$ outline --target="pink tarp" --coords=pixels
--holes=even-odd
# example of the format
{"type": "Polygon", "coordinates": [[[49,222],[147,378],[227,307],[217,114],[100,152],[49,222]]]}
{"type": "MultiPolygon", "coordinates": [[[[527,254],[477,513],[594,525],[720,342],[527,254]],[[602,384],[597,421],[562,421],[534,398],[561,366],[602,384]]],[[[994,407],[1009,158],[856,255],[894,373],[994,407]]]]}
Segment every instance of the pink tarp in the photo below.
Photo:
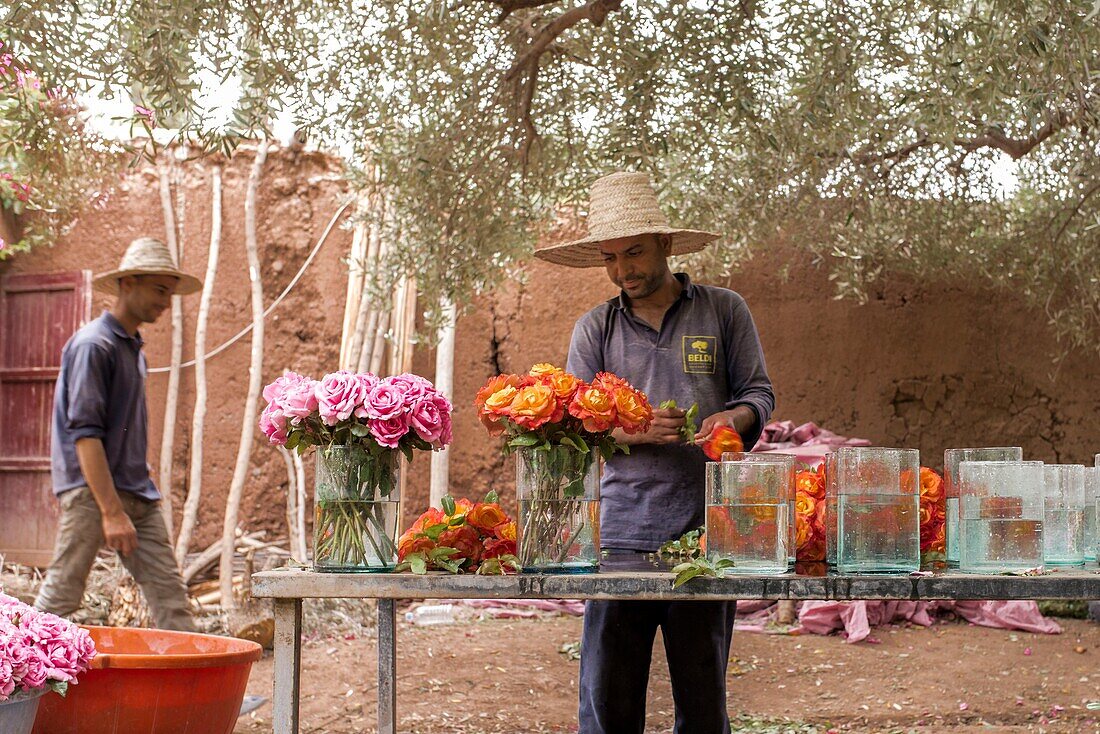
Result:
{"type": "Polygon", "coordinates": [[[867,439],[845,437],[821,428],[811,421],[797,426],[791,421],[773,421],[765,426],[759,440],[752,450],[754,453],[761,452],[782,453],[796,455],[796,460],[815,468],[823,459],[825,454],[840,446],[867,446],[872,444],[867,439]]]}
{"type": "Polygon", "coordinates": [[[949,601],[927,602],[899,601],[805,601],[798,606],[798,623],[789,628],[775,626],[776,606],[773,602],[742,602],[738,603],[737,630],[751,632],[800,634],[805,633],[826,635],[840,630],[848,642],[859,642],[869,637],[871,627],[900,622],[907,622],[925,627],[933,625],[939,613],[952,612],[975,625],[1057,635],[1061,630],[1060,625],[1042,616],[1035,601],[949,601]]]}

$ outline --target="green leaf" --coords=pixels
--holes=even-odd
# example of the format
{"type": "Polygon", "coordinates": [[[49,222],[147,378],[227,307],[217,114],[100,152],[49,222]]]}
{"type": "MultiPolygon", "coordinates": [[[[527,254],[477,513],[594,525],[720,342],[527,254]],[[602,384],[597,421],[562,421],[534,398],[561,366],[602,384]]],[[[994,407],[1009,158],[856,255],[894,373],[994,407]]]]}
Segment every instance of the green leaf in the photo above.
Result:
{"type": "Polygon", "coordinates": [[[423,575],[427,573],[428,567],[427,562],[422,551],[408,555],[406,559],[410,566],[412,573],[419,575],[423,575]]]}
{"type": "Polygon", "coordinates": [[[498,493],[494,490],[490,490],[485,496],[484,503],[496,503],[499,501],[499,497],[498,493]]]}
{"type": "Polygon", "coordinates": [[[350,431],[355,437],[362,438],[370,435],[369,428],[365,425],[358,423],[352,423],[350,426],[350,431]]]}
{"type": "Polygon", "coordinates": [[[448,494],[443,496],[441,503],[442,507],[446,515],[454,515],[456,510],[456,503],[451,495],[448,494]]]}
{"type": "Polygon", "coordinates": [[[65,698],[69,684],[70,683],[63,681],[50,680],[47,686],[54,692],[58,693],[61,696],[65,698]]]}
{"type": "Polygon", "coordinates": [[[437,541],[441,534],[450,527],[447,523],[440,523],[429,526],[423,530],[423,534],[433,541],[437,541]]]}
{"type": "Polygon", "coordinates": [[[529,447],[534,446],[542,442],[541,438],[535,435],[529,433],[525,433],[514,437],[508,441],[508,445],[516,448],[529,447]]]}
{"type": "Polygon", "coordinates": [[[585,489],[583,479],[576,479],[564,487],[563,492],[564,497],[572,499],[573,498],[583,497],[585,493],[585,489]]]}
{"type": "Polygon", "coordinates": [[[430,559],[434,561],[450,558],[459,554],[459,552],[457,548],[446,546],[440,546],[430,550],[428,554],[430,559]]]}

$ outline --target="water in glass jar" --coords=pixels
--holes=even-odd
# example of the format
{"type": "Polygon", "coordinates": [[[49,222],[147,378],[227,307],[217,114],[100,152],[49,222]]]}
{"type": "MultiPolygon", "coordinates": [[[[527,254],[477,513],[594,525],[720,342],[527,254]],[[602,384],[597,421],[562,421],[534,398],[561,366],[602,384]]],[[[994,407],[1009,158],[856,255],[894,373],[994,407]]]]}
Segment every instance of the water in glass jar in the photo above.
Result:
{"type": "Polygon", "coordinates": [[[1066,566],[1084,565],[1085,513],[1083,509],[1073,508],[1047,508],[1045,513],[1044,536],[1044,560],[1046,564],[1066,566]]]}
{"type": "Polygon", "coordinates": [[[946,508],[946,559],[949,566],[958,567],[960,559],[960,545],[959,541],[960,525],[960,497],[947,497],[945,501],[946,508]]]}
{"type": "Polygon", "coordinates": [[[541,500],[521,499],[519,505],[517,555],[524,572],[559,573],[595,573],[599,568],[599,500],[578,499],[541,500]]]}
{"type": "Polygon", "coordinates": [[[727,503],[708,505],[706,509],[706,537],[707,556],[712,561],[727,559],[734,561],[735,566],[729,573],[764,574],[784,574],[789,568],[789,506],[785,501],[771,504],[749,504],[727,503]]]}
{"type": "Polygon", "coordinates": [[[1043,543],[1044,525],[1042,520],[997,517],[987,514],[977,519],[970,518],[961,520],[961,531],[964,535],[960,544],[960,568],[966,572],[983,573],[999,573],[1007,570],[1036,568],[1043,564],[1043,543]]]}
{"type": "Polygon", "coordinates": [[[887,494],[843,494],[838,499],[838,543],[837,566],[840,573],[889,573],[918,571],[920,566],[919,517],[919,496],[891,493],[887,494]]]}

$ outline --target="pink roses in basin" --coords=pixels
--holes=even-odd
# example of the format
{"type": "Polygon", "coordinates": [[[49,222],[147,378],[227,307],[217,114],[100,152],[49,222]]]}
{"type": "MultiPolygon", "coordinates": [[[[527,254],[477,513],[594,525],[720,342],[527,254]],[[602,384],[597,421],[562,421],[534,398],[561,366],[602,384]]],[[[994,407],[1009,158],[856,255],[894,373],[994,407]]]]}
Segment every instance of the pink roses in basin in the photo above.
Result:
{"type": "Polygon", "coordinates": [[[89,662],[96,654],[92,639],[85,630],[52,614],[39,611],[10,596],[0,593],[0,702],[26,692],[33,692],[47,686],[63,695],[69,683],[76,683],[78,676],[87,670],[89,662]]]}
{"type": "Polygon", "coordinates": [[[259,427],[271,443],[302,451],[313,445],[350,444],[372,444],[385,449],[400,449],[411,459],[412,449],[442,448],[452,441],[451,402],[429,381],[412,373],[380,378],[373,374],[339,371],[326,375],[319,381],[289,371],[267,386],[262,393],[267,403],[259,419],[259,427]]]}

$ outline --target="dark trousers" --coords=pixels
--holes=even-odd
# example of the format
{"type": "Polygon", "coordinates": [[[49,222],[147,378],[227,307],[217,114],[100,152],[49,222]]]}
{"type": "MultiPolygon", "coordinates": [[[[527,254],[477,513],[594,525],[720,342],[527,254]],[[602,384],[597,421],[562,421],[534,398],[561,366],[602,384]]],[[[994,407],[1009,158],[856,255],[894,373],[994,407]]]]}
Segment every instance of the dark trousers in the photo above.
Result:
{"type": "Polygon", "coordinates": [[[585,610],[581,651],[579,725],[579,734],[643,734],[646,697],[653,643],[657,628],[661,627],[675,705],[675,734],[729,734],[730,726],[727,712],[725,680],[737,602],[693,601],[588,601],[585,610]]]}

